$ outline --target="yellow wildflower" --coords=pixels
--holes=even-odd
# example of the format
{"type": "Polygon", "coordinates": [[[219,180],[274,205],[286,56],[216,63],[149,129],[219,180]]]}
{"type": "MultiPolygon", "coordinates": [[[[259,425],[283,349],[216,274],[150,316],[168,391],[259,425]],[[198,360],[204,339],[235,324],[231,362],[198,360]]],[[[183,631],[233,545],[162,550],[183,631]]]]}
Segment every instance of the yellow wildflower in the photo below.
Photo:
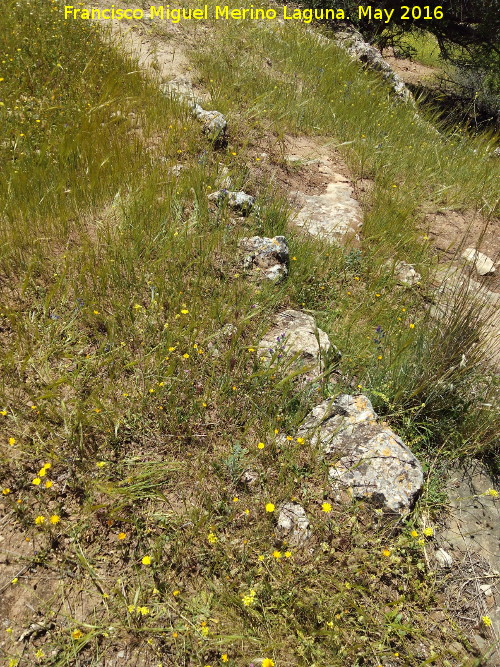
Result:
{"type": "Polygon", "coordinates": [[[45,483],[45,488],[47,488],[47,489],[52,487],[53,486],[53,482],[51,480],[47,480],[45,483]]]}
{"type": "Polygon", "coordinates": [[[328,513],[332,511],[332,506],[330,503],[326,502],[322,504],[321,508],[323,512],[328,513]]]}
{"type": "Polygon", "coordinates": [[[382,552],[382,553],[385,557],[389,557],[391,555],[391,551],[388,549],[384,549],[382,552]]]}
{"type": "Polygon", "coordinates": [[[82,637],[83,635],[83,633],[78,629],[75,630],[71,632],[71,637],[74,639],[78,639],[82,637]]]}
{"type": "Polygon", "coordinates": [[[275,559],[280,559],[282,556],[281,552],[276,550],[272,554],[275,559]]]}
{"type": "Polygon", "coordinates": [[[216,535],[212,532],[211,532],[207,535],[207,539],[209,543],[214,544],[218,541],[218,539],[216,535]]]}
{"type": "Polygon", "coordinates": [[[10,488],[4,488],[2,491],[2,495],[7,495],[11,493],[11,492],[10,488]]]}
{"type": "Polygon", "coordinates": [[[434,532],[434,531],[432,527],[428,527],[423,530],[423,534],[427,537],[429,537],[433,536],[434,532]]]}
{"type": "Polygon", "coordinates": [[[145,555],[141,560],[142,564],[145,565],[150,565],[152,561],[151,557],[149,555],[145,555]]]}
{"type": "Polygon", "coordinates": [[[32,484],[36,486],[40,485],[41,481],[42,480],[38,477],[37,477],[32,480],[32,484]]]}
{"type": "Polygon", "coordinates": [[[12,437],[10,437],[8,441],[9,445],[12,446],[16,444],[16,439],[12,437]]]}
{"type": "Polygon", "coordinates": [[[58,515],[53,515],[49,517],[49,522],[54,525],[60,522],[60,516],[58,515]]]}
{"type": "Polygon", "coordinates": [[[492,622],[489,616],[482,616],[481,619],[483,623],[486,627],[488,627],[492,625],[492,622]]]}
{"type": "Polygon", "coordinates": [[[117,536],[118,539],[120,540],[124,540],[126,537],[126,533],[124,532],[120,532],[117,536]]]}
{"type": "Polygon", "coordinates": [[[250,590],[248,594],[242,596],[242,602],[244,606],[249,606],[253,605],[255,601],[256,591],[254,590],[250,590]]]}

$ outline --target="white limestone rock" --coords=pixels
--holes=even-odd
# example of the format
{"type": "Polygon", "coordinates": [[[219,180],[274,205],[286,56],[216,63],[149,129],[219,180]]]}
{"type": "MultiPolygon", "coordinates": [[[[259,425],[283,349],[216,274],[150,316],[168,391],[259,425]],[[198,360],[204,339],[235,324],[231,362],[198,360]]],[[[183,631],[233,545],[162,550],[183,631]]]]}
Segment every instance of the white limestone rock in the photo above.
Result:
{"type": "Polygon", "coordinates": [[[255,236],[242,238],[239,243],[240,247],[244,253],[242,264],[244,269],[249,270],[255,275],[278,283],[288,275],[289,252],[285,237],[279,236],[272,238],[255,236]]]}
{"type": "Polygon", "coordinates": [[[280,506],[276,530],[276,534],[279,539],[286,540],[288,546],[293,547],[298,547],[303,545],[310,537],[311,533],[310,524],[306,513],[303,507],[296,503],[288,502],[280,506]]]}
{"type": "Polygon", "coordinates": [[[389,427],[379,424],[371,403],[365,395],[352,396],[344,394],[333,400],[324,401],[309,414],[298,431],[297,436],[307,438],[312,443],[320,446],[326,456],[335,460],[329,471],[330,480],[339,500],[347,493],[350,497],[369,500],[377,506],[384,508],[387,512],[404,515],[409,512],[423,485],[423,473],[420,463],[404,443],[389,427]]]}
{"type": "MultiPolygon", "coordinates": [[[[323,361],[326,353],[331,349],[332,345],[326,332],[318,328],[313,316],[291,309],[280,312],[275,318],[272,327],[262,339],[258,346],[259,359],[277,363],[281,359],[293,360],[294,368],[308,375],[311,379],[321,374],[324,365],[323,361]]],[[[336,352],[339,357],[341,353],[334,347],[336,352]]]]}
{"type": "Polygon", "coordinates": [[[462,254],[462,256],[468,263],[473,265],[478,275],[482,276],[494,274],[496,270],[494,262],[486,255],[473,248],[467,248],[462,254]]]}

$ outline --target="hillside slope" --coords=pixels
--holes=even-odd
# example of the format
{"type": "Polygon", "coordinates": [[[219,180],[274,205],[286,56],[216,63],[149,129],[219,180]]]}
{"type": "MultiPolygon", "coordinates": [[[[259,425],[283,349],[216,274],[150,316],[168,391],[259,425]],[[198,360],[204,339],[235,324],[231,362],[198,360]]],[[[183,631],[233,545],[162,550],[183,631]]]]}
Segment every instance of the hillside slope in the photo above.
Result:
{"type": "MultiPolygon", "coordinates": [[[[265,21],[136,22],[128,25],[65,20],[61,3],[30,0],[30,13],[9,0],[0,41],[5,58],[0,74],[1,248],[1,320],[0,452],[2,457],[1,656],[6,665],[283,666],[496,664],[492,651],[498,631],[489,596],[478,597],[476,587],[498,580],[476,552],[455,550],[453,571],[438,564],[447,517],[445,478],[456,465],[473,457],[495,462],[498,426],[495,361],[496,274],[478,280],[467,266],[439,297],[440,266],[460,267],[460,250],[471,244],[498,260],[498,162],[491,158],[492,139],[437,135],[429,119],[419,123],[413,107],[395,101],[384,82],[302,24],[265,21]],[[348,498],[333,481],[343,458],[318,436],[323,425],[305,428],[318,405],[333,411],[329,445],[349,426],[364,448],[367,431],[394,448],[412,492],[393,502],[390,461],[381,460],[375,493],[351,485],[348,498]],[[215,129],[193,103],[223,113],[228,130],[215,129]],[[457,239],[448,234],[449,221],[456,222],[457,239]],[[251,195],[233,201],[227,191],[251,195]]],[[[499,504],[486,474],[472,494],[495,514],[499,504]]]]}

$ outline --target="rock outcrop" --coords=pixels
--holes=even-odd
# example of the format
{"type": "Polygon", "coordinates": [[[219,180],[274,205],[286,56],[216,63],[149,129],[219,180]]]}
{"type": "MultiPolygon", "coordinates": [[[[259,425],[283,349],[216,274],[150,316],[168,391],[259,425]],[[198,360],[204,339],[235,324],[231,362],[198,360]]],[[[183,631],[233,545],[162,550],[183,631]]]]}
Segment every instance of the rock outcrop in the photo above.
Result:
{"type": "Polygon", "coordinates": [[[208,199],[215,202],[219,205],[226,203],[233,210],[238,212],[243,215],[248,215],[255,205],[255,199],[253,196],[249,195],[242,191],[233,191],[222,189],[214,192],[208,195],[208,199]]]}
{"type": "Polygon", "coordinates": [[[496,271],[494,262],[486,255],[473,248],[468,248],[462,253],[462,257],[466,260],[466,262],[473,265],[478,275],[482,276],[491,275],[496,271]]]}
{"type": "Polygon", "coordinates": [[[195,103],[193,106],[193,113],[198,120],[203,124],[203,131],[212,141],[221,142],[225,139],[225,137],[227,126],[227,121],[225,117],[221,112],[214,110],[204,110],[199,104],[195,103]]]}
{"type": "Polygon", "coordinates": [[[326,192],[319,195],[310,195],[298,192],[293,193],[301,208],[293,222],[298,226],[305,229],[308,233],[329,243],[339,243],[347,237],[359,240],[359,232],[362,225],[362,211],[358,201],[352,197],[352,188],[348,180],[339,174],[334,174],[335,180],[327,185],[326,192]]]}
{"type": "Polygon", "coordinates": [[[410,102],[415,104],[413,96],[401,79],[382,56],[379,50],[365,41],[361,33],[354,29],[351,29],[336,33],[335,37],[339,45],[343,48],[355,59],[367,65],[369,68],[379,72],[382,76],[391,86],[395,95],[405,102],[410,102]]]}

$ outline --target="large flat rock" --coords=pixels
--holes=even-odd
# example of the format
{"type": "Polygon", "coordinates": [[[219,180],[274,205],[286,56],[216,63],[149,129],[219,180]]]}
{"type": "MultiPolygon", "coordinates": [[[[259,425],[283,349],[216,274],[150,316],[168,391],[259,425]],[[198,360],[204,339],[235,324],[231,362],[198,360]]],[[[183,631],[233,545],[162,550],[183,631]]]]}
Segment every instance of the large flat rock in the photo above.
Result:
{"type": "Polygon", "coordinates": [[[300,209],[294,220],[295,225],[302,228],[313,236],[330,243],[340,243],[347,238],[353,238],[359,240],[359,232],[362,225],[362,212],[359,202],[351,196],[353,191],[347,179],[335,173],[335,180],[327,185],[326,190],[323,194],[315,195],[306,194],[299,192],[294,193],[300,209]]]}

